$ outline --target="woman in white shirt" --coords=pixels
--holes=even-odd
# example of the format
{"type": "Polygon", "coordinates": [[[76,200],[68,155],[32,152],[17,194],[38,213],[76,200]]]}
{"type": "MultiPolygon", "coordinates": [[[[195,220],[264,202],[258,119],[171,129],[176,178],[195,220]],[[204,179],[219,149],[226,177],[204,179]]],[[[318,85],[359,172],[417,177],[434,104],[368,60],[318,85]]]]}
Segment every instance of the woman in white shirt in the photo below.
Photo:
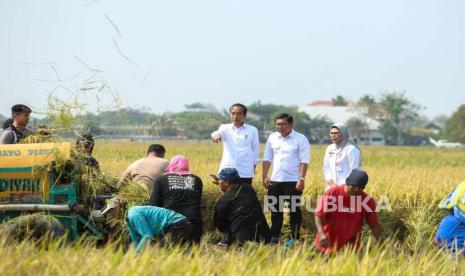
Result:
{"type": "Polygon", "coordinates": [[[361,166],[360,157],[360,150],[350,139],[348,127],[341,123],[336,123],[330,126],[330,137],[333,143],[327,147],[324,158],[323,168],[325,181],[327,185],[326,190],[339,185],[344,185],[347,177],[353,169],[359,168],[361,166]]]}

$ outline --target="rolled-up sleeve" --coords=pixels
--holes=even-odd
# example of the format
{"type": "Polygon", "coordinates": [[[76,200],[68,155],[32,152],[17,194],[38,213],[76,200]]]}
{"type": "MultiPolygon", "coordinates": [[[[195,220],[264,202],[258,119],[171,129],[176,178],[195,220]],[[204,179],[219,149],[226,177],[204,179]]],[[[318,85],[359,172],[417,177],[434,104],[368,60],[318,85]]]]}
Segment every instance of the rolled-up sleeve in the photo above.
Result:
{"type": "Polygon", "coordinates": [[[273,158],[273,150],[271,146],[271,135],[270,138],[269,136],[265,145],[264,156],[263,161],[266,161],[271,162],[273,158]]]}
{"type": "Polygon", "coordinates": [[[309,164],[310,162],[310,145],[307,138],[306,137],[302,137],[299,144],[299,154],[300,162],[302,163],[309,164]]]}
{"type": "Polygon", "coordinates": [[[254,129],[253,141],[252,144],[254,156],[254,164],[256,165],[260,163],[259,150],[260,145],[259,144],[259,134],[257,129],[254,129]]]}
{"type": "Polygon", "coordinates": [[[222,125],[219,126],[221,127],[217,128],[219,129],[211,133],[210,137],[213,139],[214,135],[219,134],[220,134],[223,140],[224,140],[225,136],[224,134],[225,130],[225,126],[224,124],[222,125]]]}

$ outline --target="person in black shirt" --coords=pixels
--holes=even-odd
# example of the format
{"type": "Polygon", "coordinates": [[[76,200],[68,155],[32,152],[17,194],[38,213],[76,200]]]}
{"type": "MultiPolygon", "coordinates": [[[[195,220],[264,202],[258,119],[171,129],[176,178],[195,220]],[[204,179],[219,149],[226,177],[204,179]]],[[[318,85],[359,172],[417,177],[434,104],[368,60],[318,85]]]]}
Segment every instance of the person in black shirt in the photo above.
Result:
{"type": "Polygon", "coordinates": [[[229,244],[237,242],[241,245],[248,241],[252,241],[269,243],[271,237],[270,230],[257,197],[255,190],[249,185],[241,185],[240,181],[240,177],[237,170],[233,168],[223,168],[218,175],[219,184],[221,189],[224,193],[217,201],[215,205],[213,220],[214,225],[220,232],[229,233],[229,244]]]}
{"type": "Polygon", "coordinates": [[[202,180],[197,176],[193,174],[189,171],[189,164],[186,157],[179,155],[173,157],[166,169],[166,173],[158,178],[155,182],[150,198],[149,205],[166,208],[174,211],[183,215],[194,225],[189,240],[199,244],[201,238],[203,226],[201,212],[201,200],[203,185],[202,180]]]}

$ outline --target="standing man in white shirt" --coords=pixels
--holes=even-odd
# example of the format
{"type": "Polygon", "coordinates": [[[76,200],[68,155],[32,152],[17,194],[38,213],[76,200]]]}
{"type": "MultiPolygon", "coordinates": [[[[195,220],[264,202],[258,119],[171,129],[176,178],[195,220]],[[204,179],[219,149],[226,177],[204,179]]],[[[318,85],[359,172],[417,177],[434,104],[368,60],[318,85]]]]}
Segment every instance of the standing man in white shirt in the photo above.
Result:
{"type": "Polygon", "coordinates": [[[330,137],[333,143],[327,147],[324,158],[323,169],[326,184],[326,190],[339,185],[345,185],[346,178],[347,178],[352,170],[360,168],[360,156],[361,156],[359,148],[351,141],[348,128],[343,123],[336,123],[330,126],[330,137]]]}
{"type": "Polygon", "coordinates": [[[255,167],[260,162],[259,157],[259,135],[256,127],[246,124],[245,121],[247,114],[247,108],[243,104],[235,103],[229,108],[232,124],[224,124],[219,127],[219,129],[211,134],[212,140],[216,143],[223,141],[223,154],[219,170],[220,171],[224,168],[236,168],[241,178],[241,183],[252,184],[252,180],[255,175],[255,167]]]}
{"type": "Polygon", "coordinates": [[[284,113],[278,115],[275,119],[277,132],[270,134],[266,143],[263,162],[263,174],[262,179],[264,187],[268,189],[268,200],[272,202],[269,206],[271,206],[271,214],[272,226],[271,224],[272,243],[279,243],[279,238],[283,222],[283,206],[284,201],[289,202],[290,214],[291,239],[285,245],[292,245],[296,239],[299,239],[299,231],[302,219],[302,215],[300,207],[301,203],[301,195],[304,189],[307,170],[310,159],[310,145],[307,138],[293,129],[293,117],[288,114],[284,113]],[[271,164],[273,167],[271,178],[269,176],[269,171],[271,164]]]}

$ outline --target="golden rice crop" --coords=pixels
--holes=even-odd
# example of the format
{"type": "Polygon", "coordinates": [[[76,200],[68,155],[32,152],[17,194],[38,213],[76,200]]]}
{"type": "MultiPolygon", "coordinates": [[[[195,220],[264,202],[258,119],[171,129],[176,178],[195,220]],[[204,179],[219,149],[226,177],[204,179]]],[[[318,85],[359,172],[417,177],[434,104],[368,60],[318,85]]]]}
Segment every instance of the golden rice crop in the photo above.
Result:
{"type": "MultiPolygon", "coordinates": [[[[179,154],[187,156],[190,161],[191,171],[201,177],[204,183],[203,210],[207,232],[200,246],[189,249],[174,247],[160,248],[151,246],[136,258],[132,249],[126,252],[112,244],[99,249],[85,243],[63,246],[60,242],[43,250],[27,242],[16,245],[0,244],[0,254],[4,257],[0,263],[0,275],[15,274],[75,274],[80,275],[97,274],[101,275],[206,274],[224,274],[228,275],[247,274],[292,275],[313,273],[336,275],[356,274],[361,275],[383,274],[387,275],[434,274],[462,274],[465,269],[465,261],[453,258],[433,247],[432,240],[437,225],[444,213],[437,208],[438,203],[452,188],[465,179],[465,150],[422,147],[362,147],[363,167],[371,177],[366,191],[375,197],[386,196],[392,207],[392,212],[383,211],[379,213],[386,240],[382,245],[372,243],[367,230],[364,240],[364,246],[358,253],[346,250],[330,258],[314,254],[311,245],[315,233],[312,214],[304,211],[303,238],[294,248],[249,244],[243,248],[234,248],[228,251],[213,244],[218,235],[211,227],[211,215],[214,201],[220,194],[217,187],[212,184],[208,175],[217,171],[221,156],[222,146],[207,142],[179,141],[162,141],[167,150],[167,158],[179,154]]],[[[120,176],[126,167],[135,160],[144,156],[149,143],[119,142],[98,142],[94,154],[106,174],[120,176]]],[[[322,167],[324,146],[313,146],[304,196],[314,201],[324,190],[322,167]]],[[[253,182],[261,199],[266,191],[261,185],[261,165],[253,182]]]]}

